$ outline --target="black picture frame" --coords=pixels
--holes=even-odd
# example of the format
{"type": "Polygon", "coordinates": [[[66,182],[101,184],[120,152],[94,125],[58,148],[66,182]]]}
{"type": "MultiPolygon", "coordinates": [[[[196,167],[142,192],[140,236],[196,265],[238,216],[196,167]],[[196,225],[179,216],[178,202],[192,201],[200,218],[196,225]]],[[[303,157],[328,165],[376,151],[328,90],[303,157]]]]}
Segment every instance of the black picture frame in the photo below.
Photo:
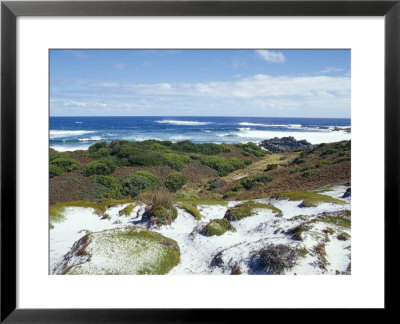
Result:
{"type": "Polygon", "coordinates": [[[366,1],[323,1],[319,0],[309,1],[263,0],[256,1],[166,1],[2,1],[1,6],[1,269],[1,322],[10,323],[94,323],[162,322],[166,323],[217,322],[236,321],[243,315],[256,318],[265,314],[265,310],[216,309],[212,311],[180,309],[16,309],[16,235],[16,128],[16,76],[16,19],[20,16],[385,16],[385,188],[385,310],[392,310],[396,308],[395,298],[391,298],[398,281],[393,255],[398,255],[398,251],[392,241],[394,237],[399,237],[400,194],[399,189],[400,174],[399,170],[400,158],[400,0],[366,1]]]}

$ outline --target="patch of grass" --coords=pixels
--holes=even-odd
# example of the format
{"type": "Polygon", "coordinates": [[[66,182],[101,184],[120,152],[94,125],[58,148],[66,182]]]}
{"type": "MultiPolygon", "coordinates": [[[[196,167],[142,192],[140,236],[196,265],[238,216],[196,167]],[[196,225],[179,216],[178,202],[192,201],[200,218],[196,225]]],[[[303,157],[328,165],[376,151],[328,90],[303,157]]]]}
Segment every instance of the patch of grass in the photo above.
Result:
{"type": "Polygon", "coordinates": [[[109,200],[105,200],[98,202],[77,201],[65,202],[53,205],[49,207],[50,221],[55,223],[64,221],[64,216],[63,214],[66,207],[75,207],[92,208],[100,214],[104,213],[106,209],[116,205],[128,203],[132,202],[132,199],[128,199],[118,200],[111,199],[109,200]]]}
{"type": "Polygon", "coordinates": [[[122,216],[130,216],[130,215],[132,212],[135,206],[132,204],[130,204],[128,205],[120,211],[119,210],[119,215],[122,216]]]}
{"type": "Polygon", "coordinates": [[[307,223],[304,223],[299,225],[293,229],[291,231],[296,239],[300,241],[304,240],[303,239],[303,233],[307,232],[310,229],[308,225],[307,227],[307,223]]]}
{"type": "Polygon", "coordinates": [[[327,253],[326,252],[325,245],[324,243],[320,243],[313,247],[313,251],[318,255],[318,258],[325,267],[328,265],[329,265],[329,263],[326,258],[327,253]]]}
{"type": "Polygon", "coordinates": [[[227,220],[223,218],[221,219],[214,219],[209,222],[202,230],[200,233],[206,236],[212,236],[216,235],[218,236],[222,235],[229,230],[230,231],[236,232],[236,228],[227,220]]]}
{"type": "Polygon", "coordinates": [[[237,195],[237,192],[233,191],[228,191],[224,193],[223,197],[224,199],[227,198],[232,197],[237,195]]]}
{"type": "Polygon", "coordinates": [[[351,228],[351,220],[346,218],[335,216],[323,216],[319,221],[337,226],[342,227],[349,229],[351,228]]]}
{"type": "Polygon", "coordinates": [[[300,256],[304,258],[309,254],[309,252],[307,248],[303,246],[298,248],[297,247],[297,251],[300,256]]]}
{"type": "Polygon", "coordinates": [[[348,233],[344,232],[343,232],[341,233],[337,236],[338,241],[339,240],[346,241],[350,239],[351,237],[348,233]]]}
{"type": "Polygon", "coordinates": [[[201,220],[202,218],[202,216],[198,210],[197,207],[191,204],[187,203],[182,203],[177,206],[183,209],[190,214],[197,220],[201,220]]]}
{"type": "Polygon", "coordinates": [[[327,234],[328,234],[332,235],[336,232],[331,228],[326,228],[322,231],[327,234]]]}
{"type": "Polygon", "coordinates": [[[325,195],[320,194],[315,192],[301,191],[288,191],[284,192],[281,192],[273,196],[279,199],[287,199],[291,201],[303,201],[300,205],[302,207],[315,207],[322,203],[333,203],[343,205],[348,204],[345,201],[325,195]]]}
{"type": "Polygon", "coordinates": [[[224,218],[230,220],[228,221],[238,220],[242,219],[246,217],[251,216],[254,214],[255,209],[268,209],[274,212],[278,217],[282,216],[282,211],[275,207],[271,205],[252,201],[247,201],[229,209],[227,211],[224,217],[224,218]]]}
{"type": "Polygon", "coordinates": [[[311,166],[302,167],[298,167],[291,170],[290,173],[290,174],[294,173],[307,171],[310,170],[315,169],[316,167],[315,165],[311,165],[311,166]]]}
{"type": "Polygon", "coordinates": [[[348,156],[340,158],[333,163],[339,163],[347,161],[351,161],[351,157],[348,156]]]}
{"type": "Polygon", "coordinates": [[[182,195],[184,196],[179,196],[173,200],[178,203],[180,202],[185,203],[190,203],[196,205],[221,205],[226,206],[228,203],[225,201],[219,199],[207,198],[202,198],[195,195],[182,195]]]}
{"type": "Polygon", "coordinates": [[[320,156],[322,157],[323,156],[334,154],[338,152],[338,150],[334,148],[330,148],[326,150],[327,151],[322,152],[320,156]]]}

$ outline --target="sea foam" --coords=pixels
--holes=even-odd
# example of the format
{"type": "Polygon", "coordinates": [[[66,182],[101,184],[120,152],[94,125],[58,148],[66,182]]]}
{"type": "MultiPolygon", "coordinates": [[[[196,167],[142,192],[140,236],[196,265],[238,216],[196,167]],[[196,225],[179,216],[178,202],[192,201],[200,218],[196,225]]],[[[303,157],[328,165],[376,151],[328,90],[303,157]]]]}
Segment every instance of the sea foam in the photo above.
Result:
{"type": "Polygon", "coordinates": [[[154,121],[161,124],[166,124],[188,126],[205,125],[212,124],[212,122],[206,122],[192,121],[188,121],[170,120],[161,120],[157,121],[154,121]]]}

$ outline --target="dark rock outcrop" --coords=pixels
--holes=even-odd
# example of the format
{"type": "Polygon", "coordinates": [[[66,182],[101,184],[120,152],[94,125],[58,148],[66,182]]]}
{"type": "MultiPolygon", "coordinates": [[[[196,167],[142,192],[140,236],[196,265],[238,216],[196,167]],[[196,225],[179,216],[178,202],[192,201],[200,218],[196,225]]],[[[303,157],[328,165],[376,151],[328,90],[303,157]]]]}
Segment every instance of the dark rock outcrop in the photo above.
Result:
{"type": "Polygon", "coordinates": [[[261,147],[273,153],[279,153],[292,151],[297,149],[308,148],[312,146],[313,145],[306,140],[301,140],[297,141],[294,137],[290,136],[291,137],[287,137],[277,138],[277,137],[267,140],[262,141],[259,145],[261,147]]]}
{"type": "Polygon", "coordinates": [[[342,196],[342,198],[346,198],[351,196],[351,188],[352,187],[348,188],[342,196]]]}

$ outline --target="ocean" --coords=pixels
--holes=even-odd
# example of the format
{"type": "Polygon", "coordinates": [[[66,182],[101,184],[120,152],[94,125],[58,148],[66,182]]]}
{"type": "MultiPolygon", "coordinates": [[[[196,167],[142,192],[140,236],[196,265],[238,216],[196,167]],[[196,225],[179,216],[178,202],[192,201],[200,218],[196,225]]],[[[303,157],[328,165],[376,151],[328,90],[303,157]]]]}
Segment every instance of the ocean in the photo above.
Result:
{"type": "Polygon", "coordinates": [[[121,139],[133,141],[140,141],[150,139],[178,141],[190,140],[196,143],[212,142],[217,143],[235,143],[258,142],[275,137],[293,136],[298,140],[305,139],[313,144],[333,142],[351,139],[350,129],[351,119],[317,118],[285,118],[251,117],[168,117],[143,116],[117,117],[112,117],[50,117],[50,147],[60,151],[84,149],[97,142],[104,141],[110,141],[114,139],[121,139]]]}

